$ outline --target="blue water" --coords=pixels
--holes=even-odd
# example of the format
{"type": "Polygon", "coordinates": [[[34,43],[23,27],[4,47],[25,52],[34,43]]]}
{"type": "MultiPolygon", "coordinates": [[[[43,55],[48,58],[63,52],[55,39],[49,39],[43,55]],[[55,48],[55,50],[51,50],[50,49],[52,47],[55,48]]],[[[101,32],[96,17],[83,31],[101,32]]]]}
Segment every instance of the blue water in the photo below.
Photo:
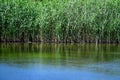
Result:
{"type": "Polygon", "coordinates": [[[42,48],[43,52],[42,53],[39,51],[38,51],[39,53],[32,51],[32,53],[28,52],[24,51],[26,52],[14,51],[17,49],[14,49],[12,50],[5,46],[6,47],[2,47],[0,55],[0,80],[120,80],[120,57],[119,50],[114,51],[114,53],[111,51],[110,53],[108,50],[107,54],[103,55],[103,52],[100,51],[99,54],[100,57],[96,56],[94,50],[87,52],[82,54],[83,51],[77,51],[71,52],[74,50],[68,51],[66,51],[66,55],[63,51],[62,53],[55,48],[56,49],[52,48],[56,51],[50,51],[53,53],[44,53],[43,55],[44,50],[42,48]],[[7,53],[5,49],[9,50],[7,53]],[[101,59],[101,53],[103,57],[101,59]],[[107,61],[106,59],[107,57],[107,61]]]}
{"type": "Polygon", "coordinates": [[[71,67],[62,65],[60,66],[46,65],[35,63],[32,65],[32,64],[25,67],[20,67],[19,65],[15,66],[16,65],[10,65],[3,63],[0,64],[0,80],[119,80],[120,78],[120,65],[117,61],[117,64],[116,62],[114,66],[113,64],[115,63],[103,64],[92,64],[84,65],[84,67],[78,68],[80,67],[70,66],[71,67]]]}

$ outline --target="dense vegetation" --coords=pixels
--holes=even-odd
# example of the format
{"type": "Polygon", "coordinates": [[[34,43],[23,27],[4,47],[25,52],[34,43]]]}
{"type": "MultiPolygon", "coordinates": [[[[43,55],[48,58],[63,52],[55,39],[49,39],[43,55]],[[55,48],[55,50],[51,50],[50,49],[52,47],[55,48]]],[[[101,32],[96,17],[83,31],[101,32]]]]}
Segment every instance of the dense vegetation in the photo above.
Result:
{"type": "Polygon", "coordinates": [[[30,41],[43,42],[84,42],[109,43],[120,43],[120,0],[0,0],[0,41],[15,42],[26,42],[30,41]]]}

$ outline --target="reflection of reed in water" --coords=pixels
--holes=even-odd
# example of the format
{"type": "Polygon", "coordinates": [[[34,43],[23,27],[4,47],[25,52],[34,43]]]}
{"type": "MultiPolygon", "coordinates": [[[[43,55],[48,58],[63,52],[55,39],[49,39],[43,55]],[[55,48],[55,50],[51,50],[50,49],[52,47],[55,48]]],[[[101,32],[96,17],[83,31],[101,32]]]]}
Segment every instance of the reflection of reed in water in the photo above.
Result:
{"type": "Polygon", "coordinates": [[[90,44],[57,44],[35,44],[29,43],[31,44],[0,44],[0,62],[19,64],[23,64],[38,63],[46,64],[61,65],[76,65],[80,66],[82,64],[89,64],[99,62],[104,62],[113,60],[118,59],[120,58],[120,54],[116,54],[120,52],[120,46],[116,45],[107,45],[103,44],[98,45],[90,44]]]}

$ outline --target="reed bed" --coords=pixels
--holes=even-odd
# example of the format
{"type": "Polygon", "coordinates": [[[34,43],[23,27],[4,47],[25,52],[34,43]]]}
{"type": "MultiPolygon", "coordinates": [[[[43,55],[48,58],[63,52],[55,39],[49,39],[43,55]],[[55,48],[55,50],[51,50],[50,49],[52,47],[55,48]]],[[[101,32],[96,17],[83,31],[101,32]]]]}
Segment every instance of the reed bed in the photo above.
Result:
{"type": "Polygon", "coordinates": [[[87,43],[93,43],[91,42],[98,43],[120,43],[120,0],[0,0],[0,41],[3,42],[29,42],[27,41],[36,42],[52,42],[69,43],[73,42],[74,43],[78,43],[82,42],[87,43]]]}

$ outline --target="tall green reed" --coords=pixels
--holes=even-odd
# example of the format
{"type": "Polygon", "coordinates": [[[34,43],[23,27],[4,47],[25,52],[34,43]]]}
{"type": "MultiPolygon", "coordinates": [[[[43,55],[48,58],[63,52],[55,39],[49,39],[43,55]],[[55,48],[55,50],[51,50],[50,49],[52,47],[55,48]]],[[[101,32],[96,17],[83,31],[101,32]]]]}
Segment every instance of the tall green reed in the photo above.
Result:
{"type": "Polygon", "coordinates": [[[33,41],[52,42],[90,42],[103,43],[103,42],[107,43],[120,42],[120,1],[118,0],[100,0],[102,1],[96,0],[49,0],[51,1],[45,0],[40,1],[30,0],[25,0],[27,1],[21,0],[8,0],[6,1],[0,0],[0,40],[5,41],[33,41]]]}

